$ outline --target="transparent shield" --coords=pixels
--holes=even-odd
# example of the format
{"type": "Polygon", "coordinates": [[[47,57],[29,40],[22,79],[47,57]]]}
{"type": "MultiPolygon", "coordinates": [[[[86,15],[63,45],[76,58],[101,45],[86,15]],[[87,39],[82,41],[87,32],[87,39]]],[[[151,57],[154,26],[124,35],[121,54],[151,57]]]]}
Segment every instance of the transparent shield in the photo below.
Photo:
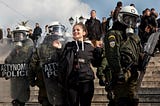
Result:
{"type": "Polygon", "coordinates": [[[42,36],[38,38],[36,45],[36,47],[39,47],[40,45],[40,43],[41,45],[46,35],[46,33],[42,35],[42,36]]]}
{"type": "MultiPolygon", "coordinates": [[[[10,80],[6,80],[3,76],[2,78],[2,71],[0,71],[0,85],[1,83],[0,92],[0,102],[11,102],[10,89],[10,80]]],[[[1,39],[0,42],[0,64],[4,64],[5,59],[9,54],[12,50],[13,48],[13,44],[11,39],[5,38],[3,39],[1,39]]]]}
{"type": "Polygon", "coordinates": [[[147,42],[144,47],[144,51],[151,55],[153,54],[155,47],[159,39],[160,33],[160,32],[154,32],[156,33],[152,33],[149,38],[147,42]]]}
{"type": "MultiPolygon", "coordinates": [[[[58,66],[59,54],[59,52],[55,51],[58,49],[48,48],[48,50],[46,50],[46,52],[42,55],[45,56],[45,61],[41,61],[42,71],[45,84],[45,87],[46,89],[49,102],[53,105],[58,105],[58,106],[63,104],[64,102],[64,96],[65,98],[64,93],[65,95],[64,90],[64,89],[60,83],[59,83],[57,78],[58,66]]],[[[43,58],[44,60],[44,57],[40,57],[43,58]]],[[[43,50],[44,49],[40,50],[43,51],[43,50]]]]}
{"type": "Polygon", "coordinates": [[[53,105],[62,105],[64,103],[64,99],[65,95],[63,86],[59,83],[58,82],[56,78],[57,77],[56,70],[52,69],[51,70],[51,66],[52,68],[56,65],[53,63],[52,62],[49,66],[49,64],[46,64],[44,65],[45,69],[43,71],[43,75],[46,88],[48,98],[49,102],[53,105]],[[50,66],[50,70],[49,68],[50,66]],[[52,67],[51,65],[52,64],[52,67]]]}
{"type": "Polygon", "coordinates": [[[14,46],[12,40],[7,38],[3,38],[5,39],[1,39],[0,42],[0,64],[3,64],[5,59],[9,54],[12,50],[14,46]]]}

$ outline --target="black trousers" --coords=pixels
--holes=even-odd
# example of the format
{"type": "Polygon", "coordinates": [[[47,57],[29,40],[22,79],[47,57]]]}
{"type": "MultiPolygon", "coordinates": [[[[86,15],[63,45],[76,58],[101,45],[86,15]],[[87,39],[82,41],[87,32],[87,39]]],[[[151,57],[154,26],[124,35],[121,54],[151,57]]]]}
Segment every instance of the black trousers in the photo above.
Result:
{"type": "Polygon", "coordinates": [[[91,102],[93,97],[94,91],[94,82],[93,80],[91,81],[85,82],[81,82],[77,85],[73,87],[70,88],[68,94],[68,98],[69,106],[80,106],[78,105],[83,106],[91,106],[91,102]]]}

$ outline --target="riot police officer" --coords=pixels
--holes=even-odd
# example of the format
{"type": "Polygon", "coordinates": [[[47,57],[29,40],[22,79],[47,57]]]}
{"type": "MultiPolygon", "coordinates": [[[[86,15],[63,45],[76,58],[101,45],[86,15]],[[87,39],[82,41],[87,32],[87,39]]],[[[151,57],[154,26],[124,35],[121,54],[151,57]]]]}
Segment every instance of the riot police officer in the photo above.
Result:
{"type": "Polygon", "coordinates": [[[10,70],[6,70],[8,71],[5,73],[9,73],[11,74],[6,74],[6,76],[5,76],[7,79],[10,78],[11,84],[11,96],[13,100],[12,103],[13,106],[24,106],[25,104],[29,99],[30,95],[30,91],[28,77],[28,65],[30,61],[30,56],[31,58],[34,43],[33,42],[31,39],[27,38],[28,29],[26,27],[22,26],[17,26],[15,30],[13,30],[13,34],[14,48],[5,60],[5,64],[9,64],[7,65],[15,67],[17,68],[10,68],[10,70]]]}
{"type": "Polygon", "coordinates": [[[55,71],[58,71],[58,61],[60,57],[63,43],[63,39],[62,37],[64,33],[64,29],[62,28],[63,24],[62,26],[59,22],[53,22],[47,27],[49,28],[49,32],[45,37],[42,43],[36,49],[36,50],[33,55],[30,64],[31,68],[29,72],[29,77],[31,86],[35,86],[36,84],[39,88],[39,91],[38,100],[41,105],[42,103],[42,106],[53,106],[51,105],[58,106],[62,106],[64,102],[63,101],[63,89],[61,85],[57,82],[57,72],[55,71]]]}
{"type": "Polygon", "coordinates": [[[136,25],[136,22],[139,16],[137,10],[132,6],[124,6],[120,11],[118,15],[118,21],[114,23],[113,27],[112,28],[107,34],[104,39],[105,49],[105,53],[104,55],[106,59],[102,59],[106,62],[102,62],[102,65],[103,64],[101,68],[99,68],[99,76],[98,76],[102,84],[103,81],[105,85],[106,83],[106,91],[108,92],[109,106],[138,106],[138,99],[136,93],[136,87],[138,76],[138,67],[141,50],[141,46],[139,37],[134,33],[134,29],[136,25]]]}

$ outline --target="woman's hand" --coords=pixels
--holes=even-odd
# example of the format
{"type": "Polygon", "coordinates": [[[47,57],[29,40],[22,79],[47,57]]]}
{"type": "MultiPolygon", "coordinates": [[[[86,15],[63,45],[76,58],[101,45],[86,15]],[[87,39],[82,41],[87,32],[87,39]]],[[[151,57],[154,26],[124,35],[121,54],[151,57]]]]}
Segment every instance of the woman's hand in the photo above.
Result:
{"type": "Polygon", "coordinates": [[[58,40],[54,40],[52,44],[53,46],[53,47],[61,49],[59,48],[62,48],[62,45],[60,41],[58,40]]]}

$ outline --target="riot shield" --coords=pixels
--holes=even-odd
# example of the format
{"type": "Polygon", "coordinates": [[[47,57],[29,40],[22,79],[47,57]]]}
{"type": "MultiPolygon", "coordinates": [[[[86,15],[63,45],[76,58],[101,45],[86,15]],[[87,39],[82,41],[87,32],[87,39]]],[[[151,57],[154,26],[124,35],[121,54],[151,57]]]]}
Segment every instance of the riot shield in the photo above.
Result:
{"type": "Polygon", "coordinates": [[[151,55],[153,54],[155,47],[159,39],[160,32],[156,32],[152,34],[151,34],[147,42],[144,47],[144,52],[145,52],[151,55]]]}
{"type": "Polygon", "coordinates": [[[145,53],[143,57],[143,59],[140,70],[140,73],[137,85],[137,90],[140,88],[141,84],[142,81],[145,74],[146,68],[149,62],[151,57],[153,54],[157,43],[159,39],[160,33],[160,32],[156,32],[152,34],[151,34],[147,42],[144,47],[144,51],[145,53]]]}
{"type": "Polygon", "coordinates": [[[10,81],[10,95],[13,100],[17,100],[21,102],[27,102],[29,99],[30,91],[29,86],[29,82],[27,77],[28,75],[28,63],[30,58],[32,54],[33,46],[33,41],[32,43],[31,39],[24,40],[26,41],[21,42],[23,46],[17,46],[14,42],[13,45],[15,45],[11,48],[14,48],[8,54],[5,58],[4,60],[4,64],[1,64],[0,70],[1,68],[2,77],[4,77],[10,81]]]}
{"type": "Polygon", "coordinates": [[[44,39],[47,34],[45,33],[40,37],[38,39],[36,45],[36,47],[39,47],[40,45],[40,43],[41,45],[44,39]]]}
{"type": "Polygon", "coordinates": [[[13,45],[12,40],[8,38],[3,38],[5,39],[1,39],[0,42],[0,58],[1,56],[0,60],[0,64],[3,64],[5,59],[9,54],[12,50],[13,49],[13,45]]]}
{"type": "MultiPolygon", "coordinates": [[[[5,77],[4,79],[2,74],[3,72],[0,67],[0,85],[1,83],[0,92],[0,100],[1,104],[3,102],[9,102],[11,101],[10,92],[10,80],[5,80],[5,77]]],[[[1,67],[4,63],[5,59],[9,54],[12,50],[13,49],[13,45],[11,39],[5,38],[3,39],[1,39],[0,42],[0,65],[1,67]]]]}
{"type": "Polygon", "coordinates": [[[50,103],[54,106],[55,105],[62,105],[64,102],[64,97],[63,99],[64,95],[64,89],[60,83],[59,84],[56,78],[57,76],[56,71],[58,71],[57,68],[57,63],[51,63],[49,64],[44,64],[43,67],[44,67],[43,70],[43,75],[46,88],[48,99],[50,103]]]}
{"type": "MultiPolygon", "coordinates": [[[[41,64],[43,76],[45,84],[46,89],[49,102],[53,105],[61,105],[65,102],[63,100],[64,94],[64,90],[60,83],[58,83],[57,79],[58,63],[59,55],[60,57],[59,53],[56,48],[51,47],[47,46],[44,46],[49,48],[45,49],[47,48],[43,48],[46,50],[42,57],[41,58],[40,56],[41,60],[45,60],[46,61],[41,61],[41,64]]],[[[42,46],[43,45],[49,45],[53,43],[53,41],[61,40],[59,38],[59,36],[55,35],[47,35],[44,39],[42,46]]],[[[44,50],[39,50],[42,51],[44,50]]]]}
{"type": "Polygon", "coordinates": [[[65,95],[64,90],[64,89],[60,83],[59,84],[56,78],[57,76],[57,72],[55,72],[59,70],[57,70],[58,64],[55,62],[56,63],[52,62],[54,63],[44,64],[43,65],[43,75],[46,88],[48,98],[49,102],[53,105],[62,105],[64,102],[64,93],[65,95]]]}

